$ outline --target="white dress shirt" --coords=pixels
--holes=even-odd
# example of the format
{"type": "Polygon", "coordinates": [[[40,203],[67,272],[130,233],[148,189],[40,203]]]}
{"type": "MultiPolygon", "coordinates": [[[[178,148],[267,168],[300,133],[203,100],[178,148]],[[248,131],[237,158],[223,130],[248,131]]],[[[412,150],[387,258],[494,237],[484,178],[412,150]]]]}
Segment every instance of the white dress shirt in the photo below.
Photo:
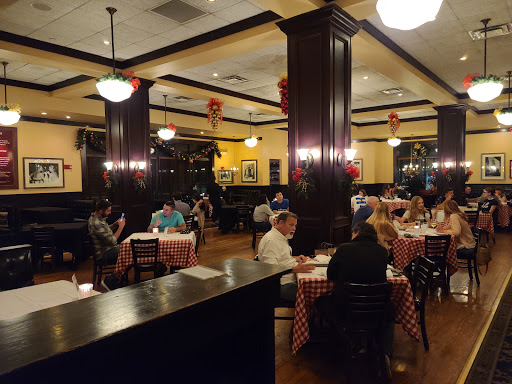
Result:
{"type": "MultiPolygon", "coordinates": [[[[270,231],[265,234],[261,240],[258,247],[258,257],[259,261],[291,268],[295,267],[298,263],[294,257],[292,257],[292,250],[288,243],[288,241],[285,236],[280,233],[274,226],[270,231]]],[[[294,272],[284,275],[281,279],[281,285],[289,283],[294,283],[296,280],[294,272]]]]}

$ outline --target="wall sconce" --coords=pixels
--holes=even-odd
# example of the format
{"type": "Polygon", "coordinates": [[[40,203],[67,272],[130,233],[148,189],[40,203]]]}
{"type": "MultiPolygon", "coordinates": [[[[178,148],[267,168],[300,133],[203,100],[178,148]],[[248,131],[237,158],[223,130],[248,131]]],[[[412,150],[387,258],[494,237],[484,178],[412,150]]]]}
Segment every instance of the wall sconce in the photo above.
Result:
{"type": "Polygon", "coordinates": [[[357,149],[352,149],[348,148],[344,150],[344,156],[342,153],[338,153],[337,160],[337,162],[338,166],[342,166],[343,162],[343,157],[345,157],[347,161],[347,163],[350,163],[354,160],[357,149]]]}
{"type": "Polygon", "coordinates": [[[444,163],[445,167],[446,168],[451,168],[452,166],[452,162],[446,162],[444,163]]]}
{"type": "Polygon", "coordinates": [[[238,167],[233,167],[229,170],[231,170],[234,176],[235,175],[236,177],[237,173],[238,175],[239,169],[238,167]]]}
{"type": "Polygon", "coordinates": [[[134,169],[135,172],[142,171],[144,171],[146,164],[146,162],[137,162],[134,161],[130,162],[130,167],[134,169]]]}
{"type": "Polygon", "coordinates": [[[472,162],[470,161],[466,161],[465,164],[466,168],[469,168],[471,166],[472,162]]]}
{"type": "Polygon", "coordinates": [[[299,158],[300,160],[305,162],[305,168],[308,168],[313,165],[314,159],[313,155],[310,153],[308,148],[304,148],[302,149],[298,149],[297,152],[299,154],[299,158]]]}
{"type": "Polygon", "coordinates": [[[115,171],[113,172],[117,173],[119,168],[117,164],[115,164],[112,162],[105,162],[104,164],[108,172],[109,171],[115,171]]]}

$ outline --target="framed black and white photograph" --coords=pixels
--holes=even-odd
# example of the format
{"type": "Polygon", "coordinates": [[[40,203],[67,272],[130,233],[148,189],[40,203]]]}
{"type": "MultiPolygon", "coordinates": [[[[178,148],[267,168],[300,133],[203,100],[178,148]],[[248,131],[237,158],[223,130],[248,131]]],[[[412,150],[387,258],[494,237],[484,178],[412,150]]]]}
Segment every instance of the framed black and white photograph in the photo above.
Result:
{"type": "Polygon", "coordinates": [[[241,163],[241,181],[244,182],[257,182],[257,160],[242,160],[241,163]]]}
{"type": "Polygon", "coordinates": [[[46,158],[23,158],[24,184],[24,189],[41,188],[64,188],[64,159],[46,158]]]}
{"type": "Polygon", "coordinates": [[[219,170],[218,173],[219,171],[218,179],[219,183],[233,183],[233,175],[231,170],[219,170]]]}
{"type": "Polygon", "coordinates": [[[363,159],[354,159],[351,163],[359,169],[359,177],[354,179],[355,181],[359,181],[363,180],[363,159]]]}
{"type": "Polygon", "coordinates": [[[505,180],[505,153],[490,153],[486,154],[481,154],[481,171],[482,169],[481,178],[483,180],[505,180]]]}

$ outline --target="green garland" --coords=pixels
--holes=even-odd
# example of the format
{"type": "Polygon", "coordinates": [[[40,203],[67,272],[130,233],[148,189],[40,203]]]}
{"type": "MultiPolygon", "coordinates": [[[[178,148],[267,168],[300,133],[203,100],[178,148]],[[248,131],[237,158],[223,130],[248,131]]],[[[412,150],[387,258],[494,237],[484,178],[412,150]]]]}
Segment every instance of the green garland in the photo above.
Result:
{"type": "Polygon", "coordinates": [[[483,83],[502,83],[503,81],[503,79],[501,77],[494,75],[491,74],[486,77],[484,76],[478,76],[473,78],[471,82],[471,84],[475,85],[483,83]]]}
{"type": "Polygon", "coordinates": [[[174,146],[165,141],[160,139],[152,138],[150,144],[152,148],[159,147],[170,156],[174,156],[179,159],[188,161],[191,163],[195,160],[206,157],[209,153],[213,151],[215,155],[219,158],[223,157],[222,156],[216,141],[212,141],[203,147],[196,151],[189,153],[176,152],[174,146]]]}
{"type": "Polygon", "coordinates": [[[413,154],[414,159],[421,159],[425,158],[428,154],[429,153],[429,149],[425,146],[418,142],[416,143],[415,143],[413,147],[413,151],[412,156],[413,154]]]}
{"type": "Polygon", "coordinates": [[[77,136],[75,142],[75,146],[76,150],[82,150],[85,144],[89,147],[99,152],[106,152],[106,146],[103,139],[99,137],[95,132],[89,131],[85,128],[79,128],[77,132],[77,136]]]}

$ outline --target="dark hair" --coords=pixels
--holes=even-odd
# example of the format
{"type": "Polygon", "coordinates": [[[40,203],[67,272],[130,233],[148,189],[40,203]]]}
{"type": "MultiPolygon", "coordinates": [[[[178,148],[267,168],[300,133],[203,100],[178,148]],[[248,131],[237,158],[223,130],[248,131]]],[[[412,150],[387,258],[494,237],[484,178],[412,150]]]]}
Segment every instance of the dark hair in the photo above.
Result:
{"type": "Polygon", "coordinates": [[[164,205],[168,206],[174,210],[175,208],[175,204],[174,200],[168,200],[170,201],[166,201],[164,205]]]}
{"type": "Polygon", "coordinates": [[[376,242],[378,241],[377,233],[373,225],[368,223],[364,221],[356,223],[352,231],[352,233],[356,233],[359,235],[357,236],[368,238],[376,242]]]}
{"type": "Polygon", "coordinates": [[[280,191],[276,191],[274,195],[276,195],[280,193],[282,194],[282,192],[280,191]]]}
{"type": "Polygon", "coordinates": [[[112,204],[112,203],[107,200],[102,200],[104,199],[100,200],[99,200],[96,205],[96,211],[104,211],[113,205],[112,204]]]}
{"type": "Polygon", "coordinates": [[[452,189],[454,188],[448,188],[444,191],[444,195],[448,194],[447,193],[455,191],[452,189]]]}
{"type": "Polygon", "coordinates": [[[258,199],[257,202],[258,207],[259,205],[266,204],[267,202],[267,198],[266,194],[261,194],[258,199]]]}
{"type": "Polygon", "coordinates": [[[487,187],[483,189],[492,195],[496,194],[495,193],[495,188],[491,187],[487,187]]]}
{"type": "Polygon", "coordinates": [[[366,198],[367,194],[365,190],[366,189],[361,189],[363,188],[359,189],[359,191],[363,193],[363,197],[364,195],[366,198]]]}
{"type": "Polygon", "coordinates": [[[182,200],[182,193],[180,192],[174,192],[172,196],[175,201],[180,200],[182,200]]]}
{"type": "Polygon", "coordinates": [[[277,224],[282,221],[286,222],[288,218],[292,217],[293,218],[298,219],[298,216],[294,213],[286,211],[284,211],[279,214],[277,218],[277,224]]]}

